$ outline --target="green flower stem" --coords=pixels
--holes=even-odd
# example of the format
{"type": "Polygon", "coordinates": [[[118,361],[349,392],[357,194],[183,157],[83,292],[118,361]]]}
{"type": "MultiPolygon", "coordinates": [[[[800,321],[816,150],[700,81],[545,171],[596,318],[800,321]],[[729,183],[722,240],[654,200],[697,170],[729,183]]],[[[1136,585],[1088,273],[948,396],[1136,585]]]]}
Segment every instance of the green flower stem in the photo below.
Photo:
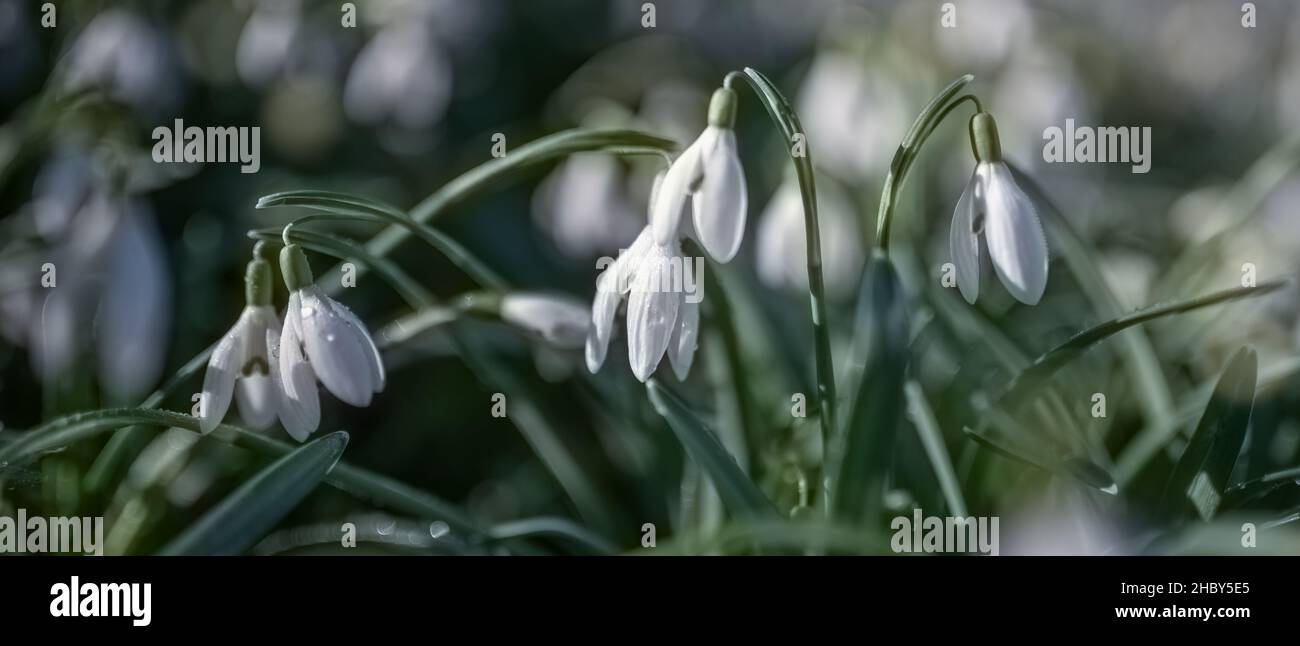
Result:
{"type": "Polygon", "coordinates": [[[973,79],[972,75],[967,74],[957,79],[935,97],[922,111],[914,122],[895,155],[886,178],[879,205],[875,246],[887,257],[890,233],[897,196],[922,144],[928,139],[939,123],[951,113],[961,102],[972,101],[978,111],[983,111],[980,102],[972,94],[953,99],[963,87],[973,79]]]}
{"type": "Polygon", "coordinates": [[[796,135],[804,137],[805,133],[796,114],[786,99],[766,77],[752,68],[745,68],[742,72],[734,71],[726,74],[723,87],[732,88],[737,78],[746,80],[762,102],[791,152],[791,157],[799,184],[804,214],[807,266],[811,314],[814,336],[820,426],[822,430],[823,452],[829,447],[837,425],[836,403],[837,399],[824,284],[813,162],[805,138],[803,155],[795,155],[790,147],[796,135]]]}

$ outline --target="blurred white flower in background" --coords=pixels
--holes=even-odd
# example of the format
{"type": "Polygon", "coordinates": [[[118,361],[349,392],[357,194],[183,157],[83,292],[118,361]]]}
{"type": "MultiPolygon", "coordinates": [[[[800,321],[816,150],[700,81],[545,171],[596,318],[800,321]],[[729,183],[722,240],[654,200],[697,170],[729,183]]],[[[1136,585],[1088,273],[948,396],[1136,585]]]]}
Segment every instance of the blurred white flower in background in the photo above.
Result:
{"type": "Polygon", "coordinates": [[[1047,485],[1046,494],[1017,507],[1013,514],[1004,514],[999,531],[1000,554],[1010,556],[1122,555],[1124,534],[1118,523],[1088,498],[1092,493],[1083,491],[1077,482],[1054,482],[1047,485]]]}
{"type": "Polygon", "coordinates": [[[579,349],[584,347],[591,321],[590,310],[586,304],[575,298],[563,295],[520,292],[512,292],[503,296],[500,307],[500,315],[503,321],[538,337],[552,346],[562,349],[579,349]]]}
{"type": "MultiPolygon", "coordinates": [[[[1230,84],[1247,73],[1251,62],[1257,57],[1256,31],[1241,28],[1239,8],[1228,5],[1217,11],[1198,3],[1174,3],[1160,13],[1160,23],[1155,33],[1147,35],[1157,48],[1156,54],[1169,78],[1183,89],[1203,99],[1217,99],[1225,84],[1230,84]]],[[[1239,111],[1242,100],[1248,97],[1236,97],[1235,102],[1225,102],[1224,108],[1239,111]]]]}
{"type": "Polygon", "coordinates": [[[60,64],[63,85],[70,90],[96,89],[129,106],[140,114],[161,118],[170,117],[182,98],[183,77],[169,32],[157,27],[141,16],[128,10],[113,8],[99,13],[77,36],[60,64]]]}
{"type": "Polygon", "coordinates": [[[1009,157],[1035,164],[1042,164],[1043,138],[1044,129],[1051,126],[1063,127],[1067,118],[1073,119],[1080,125],[1091,124],[1091,107],[1084,92],[1086,87],[1070,59],[1049,46],[1033,43],[1024,45],[1025,53],[1011,58],[998,76],[989,100],[989,105],[996,106],[1000,121],[1014,125],[1001,134],[1003,148],[1009,157]]]}
{"type": "Polygon", "coordinates": [[[442,118],[450,101],[452,89],[452,66],[439,44],[433,31],[421,21],[404,21],[384,28],[374,35],[358,55],[348,74],[343,96],[345,111],[350,118],[367,125],[387,125],[408,131],[424,130],[432,126],[442,118]]]}
{"type": "Polygon", "coordinates": [[[167,348],[171,311],[171,279],[162,245],[147,203],[137,197],[116,194],[101,186],[91,159],[81,152],[65,150],[56,155],[36,179],[32,208],[36,230],[49,247],[30,256],[33,265],[22,272],[23,288],[5,296],[6,331],[29,348],[34,370],[47,383],[76,368],[83,353],[93,348],[97,360],[99,384],[113,403],[124,403],[141,395],[158,380],[167,348]],[[51,276],[54,286],[42,286],[44,276],[51,276]],[[52,273],[45,272],[45,262],[52,263],[52,273]]]}
{"type": "MultiPolygon", "coordinates": [[[[948,62],[966,69],[986,70],[1005,60],[1016,47],[1019,41],[1032,33],[1034,25],[1029,6],[1022,0],[1001,0],[994,2],[956,2],[955,26],[948,27],[931,13],[926,13],[925,18],[932,26],[934,41],[939,51],[948,62]]],[[[927,12],[932,12],[933,8],[919,3],[915,6],[924,6],[927,12]]]]}
{"type": "Polygon", "coordinates": [[[560,163],[554,172],[541,183],[533,198],[533,215],[543,230],[548,231],[561,253],[575,259],[588,258],[606,251],[627,245],[644,225],[644,220],[630,201],[627,189],[627,176],[618,157],[605,153],[573,154],[560,163]]]}
{"type": "MultiPolygon", "coordinates": [[[[808,288],[806,234],[801,193],[797,180],[788,174],[761,214],[757,233],[756,270],[761,281],[769,287],[806,293],[808,288]]],[[[835,182],[823,175],[817,182],[817,202],[823,262],[822,270],[828,297],[839,300],[852,296],[862,269],[863,257],[862,238],[857,220],[858,212],[848,194],[835,182]]]]}
{"type": "Polygon", "coordinates": [[[818,165],[846,181],[863,181],[875,178],[887,168],[910,119],[906,87],[889,69],[867,65],[867,56],[848,51],[826,50],[816,55],[804,79],[796,100],[796,110],[807,133],[809,146],[818,165]]]}
{"type": "Polygon", "coordinates": [[[236,65],[240,78],[249,85],[259,87],[269,82],[279,75],[285,66],[300,27],[301,17],[300,0],[262,0],[257,2],[240,35],[236,51],[236,65]]]}

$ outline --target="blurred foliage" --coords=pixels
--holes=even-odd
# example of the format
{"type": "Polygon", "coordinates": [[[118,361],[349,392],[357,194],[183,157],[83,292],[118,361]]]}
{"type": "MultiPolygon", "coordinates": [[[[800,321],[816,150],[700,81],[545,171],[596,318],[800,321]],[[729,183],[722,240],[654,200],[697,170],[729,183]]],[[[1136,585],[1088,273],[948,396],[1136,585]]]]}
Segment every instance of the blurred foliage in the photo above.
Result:
{"type": "MultiPolygon", "coordinates": [[[[888,552],[888,517],[912,512],[1002,516],[1002,553],[1242,552],[1240,523],[1257,523],[1259,552],[1300,552],[1300,414],[1295,286],[1112,330],[1105,326],[1136,310],[1240,288],[1247,262],[1262,287],[1296,272],[1300,238],[1294,207],[1300,197],[1300,6],[1259,0],[1257,26],[1244,29],[1238,3],[1030,1],[958,2],[957,27],[942,27],[935,2],[656,2],[656,27],[643,28],[642,1],[357,1],[357,27],[342,27],[339,2],[223,0],[58,3],[57,27],[43,29],[38,2],[0,0],[0,457],[0,514],[105,515],[108,553],[158,552],[230,513],[233,499],[255,518],[232,543],[251,553],[640,553],[648,522],[663,553],[888,552]],[[913,117],[943,84],[962,74],[1002,127],[1005,152],[1034,183],[1054,259],[1046,296],[1031,308],[993,287],[973,307],[940,283],[952,210],[973,164],[960,114],[939,126],[898,195],[890,255],[902,292],[884,300],[907,309],[907,385],[890,376],[884,409],[906,409],[891,436],[858,446],[890,448],[853,472],[882,495],[827,522],[821,511],[823,437],[818,427],[814,353],[805,286],[773,283],[755,239],[790,171],[786,143],[753,93],[743,90],[737,132],[750,192],[750,230],[738,259],[710,267],[700,358],[685,385],[663,376],[648,393],[630,374],[618,340],[603,371],[588,375],[579,352],[551,348],[498,322],[439,309],[482,287],[465,266],[413,239],[374,255],[386,262],[339,296],[378,334],[397,320],[430,328],[383,344],[389,387],[365,410],[326,402],[316,442],[347,430],[343,460],[293,508],[263,507],[249,487],[282,480],[292,447],[278,426],[261,436],[231,426],[201,438],[187,419],[205,352],[239,315],[251,230],[265,238],[312,206],[255,209],[261,196],[304,189],[328,190],[393,205],[415,216],[443,186],[490,161],[496,132],[512,154],[548,135],[573,128],[636,130],[686,145],[704,125],[708,96],[729,70],[761,69],[791,101],[806,130],[819,185],[827,275],[862,276],[886,170],[913,117]],[[75,360],[57,374],[40,371],[40,344],[50,328],[39,286],[43,262],[115,278],[118,265],[77,255],[91,226],[77,219],[98,193],[120,197],[168,275],[156,285],[128,282],[134,308],[165,324],[119,365],[105,360],[107,286],[88,287],[78,301],[92,310],[67,319],[75,360]],[[1150,174],[1131,174],[1127,164],[1044,164],[1039,132],[1064,123],[1151,126],[1154,163],[1150,174]],[[242,175],[235,164],[152,164],[150,131],[177,118],[189,125],[261,127],[261,171],[242,175]],[[1203,470],[1218,477],[1215,505],[1179,494],[1203,470]],[[1013,408],[997,400],[1024,373],[1037,393],[1013,408]],[[1033,361],[1105,329],[1047,372],[1033,361]],[[74,413],[144,404],[170,413],[74,413]],[[359,549],[340,547],[341,524],[356,526],[359,549]],[[494,393],[507,395],[508,417],[491,416],[494,393]],[[803,393],[807,417],[792,416],[792,396],[803,393]]],[[[659,156],[564,152],[449,200],[431,227],[510,287],[592,297],[597,257],[615,255],[640,228],[659,156]],[[577,164],[603,154],[612,165],[577,164]]],[[[827,303],[841,419],[849,417],[866,364],[851,349],[864,321],[895,318],[875,301],[859,304],[852,283],[827,303]]],[[[381,230],[373,224],[318,223],[300,230],[318,274],[381,230]]],[[[876,410],[862,408],[853,423],[874,424],[876,410]]]]}

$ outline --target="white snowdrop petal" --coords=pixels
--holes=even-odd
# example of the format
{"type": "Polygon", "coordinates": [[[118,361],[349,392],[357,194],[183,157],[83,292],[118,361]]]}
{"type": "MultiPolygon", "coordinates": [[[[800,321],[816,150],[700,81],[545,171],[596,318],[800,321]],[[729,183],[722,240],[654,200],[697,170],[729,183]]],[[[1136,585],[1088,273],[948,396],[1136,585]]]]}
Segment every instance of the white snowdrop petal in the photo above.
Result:
{"type": "Polygon", "coordinates": [[[709,132],[706,128],[705,133],[683,152],[672,164],[655,194],[650,216],[650,225],[655,243],[665,245],[673,242],[677,238],[682,212],[689,195],[699,182],[701,177],[700,158],[701,143],[709,132]]]}
{"type": "Polygon", "coordinates": [[[326,388],[340,400],[351,405],[361,407],[369,405],[372,396],[373,360],[361,331],[340,315],[340,305],[311,286],[301,290],[301,325],[303,345],[315,375],[326,388]]]}
{"type": "Polygon", "coordinates": [[[1037,304],[1045,290],[1048,271],[1048,252],[1045,235],[1033,203],[1018,186],[1005,163],[991,163],[985,194],[986,223],[985,232],[990,257],[1000,279],[1008,290],[1017,300],[1030,305],[1037,304]]]}
{"type": "Polygon", "coordinates": [[[211,354],[205,374],[201,397],[200,418],[200,429],[202,433],[209,433],[219,425],[229,408],[236,380],[239,376],[245,355],[246,333],[249,326],[250,317],[245,312],[221,340],[211,354]]]}
{"type": "Polygon", "coordinates": [[[688,299],[683,299],[679,313],[679,320],[674,330],[667,353],[674,372],[679,381],[685,381],[689,373],[697,347],[699,324],[699,304],[688,299]]]}
{"type": "Polygon", "coordinates": [[[370,355],[369,367],[371,372],[372,388],[374,393],[381,393],[386,383],[386,373],[380,353],[364,323],[349,309],[338,303],[337,313],[357,330],[369,351],[370,355]]]}
{"type": "Polygon", "coordinates": [[[643,265],[637,269],[630,295],[627,315],[629,358],[635,376],[641,381],[645,382],[654,371],[668,347],[677,319],[678,310],[682,299],[681,294],[671,288],[671,264],[667,247],[656,247],[648,253],[643,265]]]}
{"type": "MultiPolygon", "coordinates": [[[[703,176],[693,202],[693,221],[700,243],[713,259],[721,263],[729,262],[738,251],[744,236],[747,211],[747,193],[744,175],[738,156],[734,132],[730,129],[710,126],[700,138],[700,164],[703,176]]],[[[658,229],[655,237],[660,238],[658,229]]]]}
{"type": "Polygon", "coordinates": [[[302,351],[300,331],[299,300],[297,291],[291,295],[284,325],[279,340],[274,339],[272,332],[268,330],[268,352],[273,358],[272,377],[280,385],[282,397],[280,409],[280,420],[289,434],[299,441],[303,441],[319,426],[320,414],[318,394],[315,382],[315,374],[302,351]]]}
{"type": "Polygon", "coordinates": [[[238,379],[235,384],[235,398],[237,402],[240,418],[248,427],[259,430],[269,427],[277,418],[279,411],[279,395],[278,390],[270,374],[255,374],[238,379]]]}
{"type": "Polygon", "coordinates": [[[955,267],[957,285],[964,299],[971,304],[975,304],[979,291],[980,266],[978,234],[975,230],[975,218],[982,202],[977,196],[981,180],[978,168],[972,175],[955,208],[950,229],[949,246],[951,257],[955,267]]]}
{"type": "Polygon", "coordinates": [[[591,326],[587,334],[585,346],[585,358],[589,372],[596,373],[604,361],[612,336],[613,326],[621,296],[617,288],[619,266],[617,262],[604,271],[597,280],[597,289],[593,302],[591,314],[591,326]]]}

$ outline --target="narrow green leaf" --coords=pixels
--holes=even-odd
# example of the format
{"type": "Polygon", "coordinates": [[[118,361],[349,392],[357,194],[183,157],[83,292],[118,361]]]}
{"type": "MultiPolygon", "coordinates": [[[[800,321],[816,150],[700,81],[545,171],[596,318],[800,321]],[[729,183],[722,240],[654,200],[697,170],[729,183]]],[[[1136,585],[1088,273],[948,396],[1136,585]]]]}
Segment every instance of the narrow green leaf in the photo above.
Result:
{"type": "Polygon", "coordinates": [[[1276,280],[1253,287],[1234,288],[1183,301],[1150,307],[1082,331],[1036,359],[1033,363],[1013,378],[999,400],[1005,408],[1012,409],[1025,402],[1057,372],[1095,344],[1117,333],[1136,325],[1153,320],[1239,299],[1262,296],[1287,284],[1285,280],[1276,280]]]}
{"type": "MultiPolygon", "coordinates": [[[[674,151],[678,145],[673,141],[636,131],[619,129],[572,129],[546,136],[513,149],[504,157],[492,159],[453,179],[410,210],[410,217],[417,222],[430,223],[442,217],[452,209],[489,186],[499,187],[504,181],[517,176],[528,169],[575,153],[601,151],[624,155],[674,151]]],[[[410,235],[409,231],[400,227],[390,226],[373,238],[366,246],[373,253],[380,256],[387,254],[410,235]]]]}
{"type": "Polygon", "coordinates": [[[1188,498],[1203,519],[1212,519],[1229,485],[1228,481],[1245,439],[1252,411],[1257,379],[1257,357],[1253,350],[1243,347],[1232,357],[1219,380],[1196,430],[1177,463],[1165,487],[1163,507],[1172,516],[1182,516],[1188,508],[1188,498]]]}
{"type": "MultiPolygon", "coordinates": [[[[130,427],[147,434],[147,427],[178,427],[199,433],[198,418],[174,412],[143,408],[98,410],[74,414],[53,420],[35,429],[16,434],[13,442],[0,447],[0,471],[26,464],[46,451],[52,451],[115,429],[130,427]]],[[[326,482],[338,489],[379,506],[414,517],[445,521],[453,530],[481,538],[485,534],[473,519],[452,505],[385,476],[341,462],[325,478],[326,482]]],[[[222,423],[211,437],[273,457],[281,457],[293,451],[297,445],[292,445],[237,426],[222,423]]]]}
{"type": "Polygon", "coordinates": [[[565,539],[576,546],[582,548],[587,552],[602,555],[614,554],[618,548],[605,538],[565,518],[553,517],[544,517],[510,521],[493,526],[488,531],[491,538],[498,541],[524,537],[551,536],[565,539]]]}
{"type": "Polygon", "coordinates": [[[922,443],[939,483],[952,516],[966,517],[966,506],[957,477],[945,444],[941,429],[919,383],[909,379],[905,386],[910,417],[922,443]]]}
{"type": "Polygon", "coordinates": [[[1087,486],[1111,495],[1118,494],[1118,485],[1106,470],[1086,458],[1070,457],[1060,460],[1038,455],[1026,447],[1007,444],[979,431],[963,426],[963,433],[980,445],[1005,458],[1061,477],[1070,477],[1087,486]]]}
{"type": "Polygon", "coordinates": [[[160,551],[164,555],[236,555],[247,551],[315,489],[340,458],[350,438],[345,431],[336,431],[304,445],[272,463],[244,483],[175,538],[160,551]]]}
{"type": "Polygon", "coordinates": [[[902,285],[891,261],[877,251],[868,264],[857,308],[857,333],[854,340],[853,365],[863,366],[845,428],[838,433],[831,454],[830,508],[834,517],[853,523],[875,518],[882,508],[883,492],[903,411],[903,388],[909,352],[908,317],[902,285]]]}
{"type": "MultiPolygon", "coordinates": [[[[1121,315],[1121,303],[1097,266],[1097,251],[1076,232],[1055,202],[1051,199],[1034,178],[1013,167],[1012,172],[1017,182],[1039,206],[1044,222],[1055,244],[1054,249],[1060,254],[1099,318],[1112,318],[1121,315]]],[[[1143,406],[1149,424],[1167,423],[1175,414],[1172,394],[1154,349],[1145,331],[1139,328],[1123,332],[1118,337],[1126,367],[1138,391],[1136,399],[1143,406]]]]}
{"type": "Polygon", "coordinates": [[[737,464],[735,458],[726,450],[713,432],[704,426],[680,399],[652,379],[646,385],[650,400],[655,409],[666,421],[691,458],[709,475],[723,502],[733,514],[755,516],[775,515],[775,508],[737,464]]]}

